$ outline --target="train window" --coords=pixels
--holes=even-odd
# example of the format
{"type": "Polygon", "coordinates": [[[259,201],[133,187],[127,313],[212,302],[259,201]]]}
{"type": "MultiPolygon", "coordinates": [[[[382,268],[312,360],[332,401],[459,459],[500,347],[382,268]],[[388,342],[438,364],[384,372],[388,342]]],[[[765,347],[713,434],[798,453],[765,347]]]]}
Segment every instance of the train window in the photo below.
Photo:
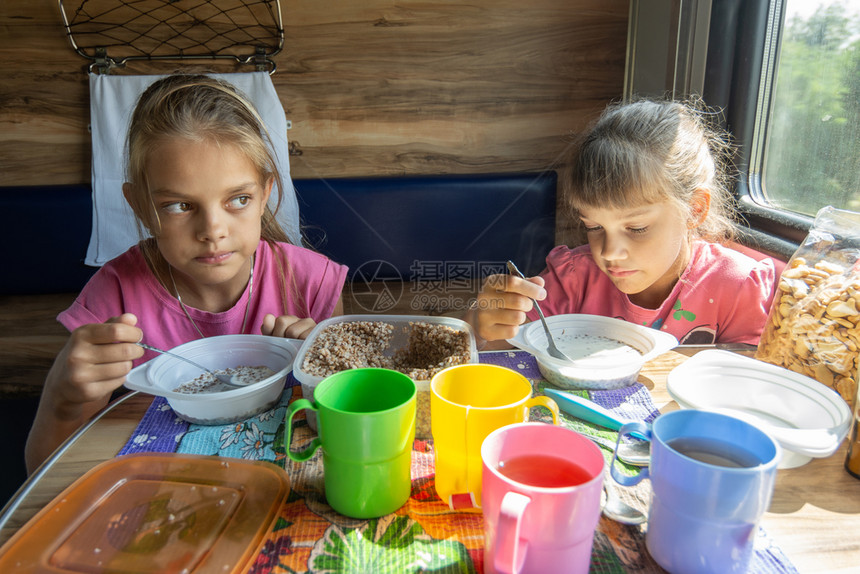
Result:
{"type": "Polygon", "coordinates": [[[817,210],[828,205],[860,212],[860,0],[711,0],[709,41],[703,95],[706,102],[725,111],[726,125],[738,145],[736,193],[752,246],[783,257],[789,256],[806,235],[817,210]]]}
{"type": "MultiPolygon", "coordinates": [[[[782,10],[770,10],[768,32],[772,46],[766,46],[764,73],[772,70],[770,108],[766,122],[761,122],[754,136],[754,147],[761,148],[751,158],[751,175],[760,177],[760,186],[754,187],[753,200],[768,206],[813,216],[821,206],[829,205],[860,212],[860,9],[860,3],[841,0],[785,0],[782,10]]],[[[762,77],[762,87],[766,87],[769,78],[762,77]]],[[[764,106],[766,98],[760,97],[760,106],[764,106]]],[[[758,113],[763,116],[767,111],[761,107],[758,113]]]]}

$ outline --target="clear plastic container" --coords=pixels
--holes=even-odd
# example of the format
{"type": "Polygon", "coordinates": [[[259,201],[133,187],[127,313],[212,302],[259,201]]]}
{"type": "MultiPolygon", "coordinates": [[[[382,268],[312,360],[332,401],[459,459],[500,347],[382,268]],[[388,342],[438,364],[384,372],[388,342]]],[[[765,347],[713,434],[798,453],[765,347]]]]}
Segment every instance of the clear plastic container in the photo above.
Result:
{"type": "MultiPolygon", "coordinates": [[[[294,364],[293,375],[301,383],[303,397],[312,399],[315,388],[325,377],[310,374],[304,371],[303,367],[307,353],[323,330],[332,325],[350,322],[378,322],[393,325],[394,329],[389,347],[384,352],[384,356],[391,356],[400,349],[408,347],[410,323],[426,323],[432,325],[442,325],[468,334],[470,354],[470,363],[478,363],[478,353],[474,333],[470,325],[459,319],[447,317],[392,315],[345,315],[324,320],[315,327],[299,350],[294,364]]],[[[417,407],[416,438],[432,439],[430,423],[430,380],[413,380],[417,388],[417,407]]],[[[312,412],[306,411],[308,415],[308,424],[316,432],[316,418],[312,412]]]]}
{"type": "Polygon", "coordinates": [[[837,392],[813,379],[785,368],[723,350],[705,350],[698,353],[671,371],[667,379],[667,389],[671,397],[683,408],[725,411],[732,416],[744,419],[767,432],[780,443],[784,452],[778,468],[793,468],[807,463],[812,458],[823,458],[834,454],[848,433],[851,421],[851,410],[837,392]]]}
{"type": "Polygon", "coordinates": [[[226,335],[195,340],[176,347],[171,352],[188,358],[212,370],[232,369],[241,366],[266,366],[276,373],[270,377],[243,388],[224,390],[219,392],[194,394],[175,392],[176,388],[198,377],[202,373],[195,366],[169,355],[161,355],[133,369],[126,378],[125,386],[134,390],[165,397],[173,410],[182,418],[190,422],[207,425],[227,424],[252,417],[273,407],[279,400],[300,344],[297,340],[259,335],[226,335]]]}

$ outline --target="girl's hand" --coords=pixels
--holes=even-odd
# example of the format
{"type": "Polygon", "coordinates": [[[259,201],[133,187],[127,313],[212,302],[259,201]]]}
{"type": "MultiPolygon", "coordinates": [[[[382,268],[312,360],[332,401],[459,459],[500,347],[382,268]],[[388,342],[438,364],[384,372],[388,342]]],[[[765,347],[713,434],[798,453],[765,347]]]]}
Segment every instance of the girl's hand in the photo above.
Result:
{"type": "Polygon", "coordinates": [[[121,386],[133,365],[132,360],[142,357],[144,350],[135,344],[142,339],[142,331],[136,327],[137,319],[133,314],[125,314],[102,323],[84,325],[75,330],[58,356],[46,380],[45,391],[53,396],[55,413],[62,416],[66,410],[71,417],[75,416],[74,411],[84,404],[94,402],[105,403],[113,391],[121,386]]]}
{"type": "Polygon", "coordinates": [[[125,314],[102,323],[84,325],[75,330],[57,357],[47,377],[35,418],[27,440],[25,458],[28,472],[32,473],[63,441],[107,404],[113,391],[121,386],[133,365],[132,361],[142,356],[145,350],[135,344],[142,339],[142,331],[136,327],[137,319],[133,314],[125,314]]]}
{"type": "Polygon", "coordinates": [[[497,274],[487,278],[478,296],[473,322],[478,335],[486,341],[494,341],[512,338],[517,334],[520,325],[527,320],[526,314],[534,307],[530,297],[539,301],[545,299],[544,278],[537,276],[525,280],[508,274],[497,274]]]}
{"type": "Polygon", "coordinates": [[[295,316],[289,315],[282,315],[277,317],[272,314],[267,314],[264,319],[261,329],[263,335],[297,339],[305,339],[316,325],[315,320],[308,318],[301,319],[295,316]]]}

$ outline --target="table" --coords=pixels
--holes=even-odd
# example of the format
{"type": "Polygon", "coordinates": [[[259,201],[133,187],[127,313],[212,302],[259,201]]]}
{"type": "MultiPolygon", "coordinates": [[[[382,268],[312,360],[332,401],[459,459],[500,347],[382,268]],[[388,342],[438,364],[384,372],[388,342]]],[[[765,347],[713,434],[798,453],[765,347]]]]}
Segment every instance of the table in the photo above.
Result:
{"type": "MultiPolygon", "coordinates": [[[[779,470],[772,505],[760,524],[800,572],[856,572],[860,561],[860,481],[847,473],[843,466],[847,446],[843,443],[839,451],[827,459],[815,459],[803,467],[779,470]]],[[[0,545],[4,542],[67,486],[94,466],[113,457],[128,440],[152,400],[151,396],[131,392],[108,407],[86,427],[75,435],[25,483],[0,514],[0,545]]],[[[641,372],[639,380],[650,392],[655,405],[663,412],[678,409],[677,405],[666,392],[666,378],[670,370],[703,347],[690,347],[668,352],[647,363],[641,372]]]]}

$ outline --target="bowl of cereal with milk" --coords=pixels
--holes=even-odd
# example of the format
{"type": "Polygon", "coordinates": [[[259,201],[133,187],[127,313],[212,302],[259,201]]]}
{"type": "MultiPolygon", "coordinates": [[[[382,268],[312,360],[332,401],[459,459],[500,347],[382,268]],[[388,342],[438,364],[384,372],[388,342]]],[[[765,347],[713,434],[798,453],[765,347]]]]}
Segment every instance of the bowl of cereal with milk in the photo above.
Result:
{"type": "Polygon", "coordinates": [[[572,360],[567,362],[548,355],[546,334],[539,320],[523,325],[515,337],[507,340],[511,344],[534,355],[542,376],[553,386],[565,389],[603,390],[620,388],[631,385],[637,380],[640,369],[645,362],[677,346],[679,342],[670,334],[615,318],[583,314],[568,314],[547,317],[546,321],[557,347],[572,360]]]}
{"type": "Polygon", "coordinates": [[[216,374],[226,374],[242,387],[228,386],[219,382],[210,374],[176,357],[161,355],[133,369],[126,378],[125,387],[163,397],[180,418],[193,423],[208,425],[228,424],[249,418],[274,407],[280,400],[288,374],[292,369],[301,341],[260,335],[225,335],[195,340],[172,348],[171,352],[208,368],[216,374]]]}
{"type": "MultiPolygon", "coordinates": [[[[417,391],[416,438],[431,439],[430,420],[430,380],[436,372],[453,365],[479,362],[474,334],[470,325],[463,320],[447,317],[392,315],[345,315],[325,320],[318,324],[305,340],[296,357],[293,374],[301,384],[303,397],[312,399],[315,388],[325,377],[344,370],[367,367],[386,368],[406,373],[416,383],[417,391]]],[[[316,431],[316,419],[312,412],[306,411],[310,428],[316,431]]]]}

